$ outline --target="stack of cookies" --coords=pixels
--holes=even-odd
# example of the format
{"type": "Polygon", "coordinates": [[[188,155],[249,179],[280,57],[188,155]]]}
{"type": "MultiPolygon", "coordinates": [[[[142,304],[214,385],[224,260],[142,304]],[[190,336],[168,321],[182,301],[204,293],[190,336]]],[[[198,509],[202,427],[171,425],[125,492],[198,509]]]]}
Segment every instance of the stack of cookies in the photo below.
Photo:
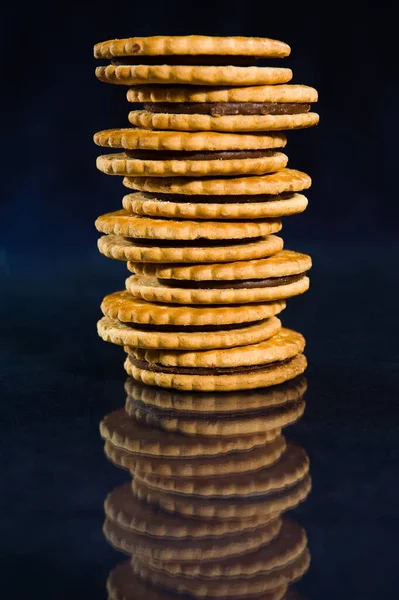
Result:
{"type": "Polygon", "coordinates": [[[309,559],[303,529],[280,514],[304,500],[310,488],[307,457],[304,451],[286,442],[280,430],[300,417],[304,409],[305,340],[301,334],[283,327],[279,316],[289,298],[307,291],[311,257],[283,247],[281,218],[304,211],[308,202],[303,192],[312,185],[309,175],[287,167],[285,130],[315,126],[319,116],[309,110],[318,93],[311,87],[289,84],[293,74],[289,68],[256,65],[257,60],[287,57],[290,51],[288,44],[264,38],[186,36],[156,37],[106,41],[95,46],[95,57],[111,63],[97,68],[96,75],[102,81],[129,86],[127,101],[144,103],[144,108],[129,112],[130,128],[101,131],[94,138],[98,145],[120,151],[98,157],[97,166],[104,173],[122,176],[126,190],[121,209],[98,217],[96,227],[103,235],[98,242],[101,254],[126,262],[129,273],[124,289],[104,297],[98,331],[103,339],[123,346],[126,354],[125,369],[128,374],[126,408],[105,417],[101,429],[109,459],[133,473],[134,481],[112,493],[106,501],[105,535],[116,546],[134,557],[111,576],[109,589],[122,588],[128,574],[137,593],[156,594],[150,585],[198,597],[229,598],[260,597],[276,600],[285,596],[288,585],[306,570],[309,559]]]}

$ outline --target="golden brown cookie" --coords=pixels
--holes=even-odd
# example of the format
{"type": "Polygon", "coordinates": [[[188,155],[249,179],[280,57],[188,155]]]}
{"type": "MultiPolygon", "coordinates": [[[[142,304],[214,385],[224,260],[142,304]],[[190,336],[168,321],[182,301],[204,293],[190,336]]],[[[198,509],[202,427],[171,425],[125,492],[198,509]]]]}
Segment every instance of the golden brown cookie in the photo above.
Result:
{"type": "Polygon", "coordinates": [[[277,67],[237,66],[233,65],[202,66],[161,64],[155,65],[146,65],[143,57],[143,64],[121,64],[96,67],[95,73],[98,79],[103,82],[124,85],[149,84],[158,83],[163,84],[178,83],[192,85],[271,85],[287,83],[292,79],[292,69],[277,67]]]}
{"type": "Polygon", "coordinates": [[[181,131],[210,131],[227,132],[280,131],[312,127],[319,122],[319,114],[311,112],[298,114],[235,115],[214,116],[201,114],[184,114],[154,113],[143,110],[129,111],[129,122],[134,126],[149,129],[181,131]]]}
{"type": "Polygon", "coordinates": [[[121,39],[114,39],[98,43],[94,47],[94,55],[96,59],[104,58],[111,59],[115,57],[144,56],[163,56],[180,55],[184,56],[207,55],[248,56],[276,58],[287,57],[290,53],[290,47],[286,43],[268,38],[233,36],[224,37],[215,36],[189,35],[187,36],[160,36],[136,37],[121,39]]]}
{"type": "Polygon", "coordinates": [[[225,498],[214,498],[204,497],[204,498],[165,492],[151,488],[139,480],[133,480],[132,487],[134,495],[146,502],[162,508],[165,511],[199,519],[233,520],[240,519],[261,519],[270,518],[270,515],[280,514],[294,508],[306,499],[311,490],[311,478],[307,475],[292,486],[286,488],[279,492],[265,496],[248,496],[225,498]]]}
{"type": "Polygon", "coordinates": [[[230,87],[205,87],[183,86],[149,85],[132,87],[127,92],[127,101],[137,103],[141,102],[164,103],[259,103],[263,102],[276,103],[313,103],[318,101],[318,91],[309,86],[288,84],[288,85],[230,87]]]}
{"type": "Polygon", "coordinates": [[[183,350],[225,348],[255,343],[270,338],[275,332],[278,324],[274,317],[246,324],[235,324],[231,329],[228,325],[225,330],[221,325],[211,331],[204,326],[200,326],[200,330],[195,330],[184,331],[184,329],[177,329],[173,331],[163,331],[157,330],[145,331],[141,325],[130,325],[108,317],[103,317],[97,324],[98,335],[104,340],[119,345],[125,345],[151,349],[179,349],[183,350]]]}
{"type": "Polygon", "coordinates": [[[226,456],[207,457],[203,458],[198,457],[189,461],[185,458],[179,458],[147,457],[138,455],[113,446],[110,442],[106,442],[104,450],[107,458],[117,466],[125,468],[133,474],[135,470],[168,477],[199,477],[253,472],[271,465],[280,458],[286,447],[284,436],[279,436],[265,445],[243,452],[234,452],[226,456]]]}
{"type": "Polygon", "coordinates": [[[181,242],[175,241],[173,245],[162,245],[162,241],[157,242],[153,241],[135,240],[113,235],[105,235],[98,239],[98,247],[100,252],[109,258],[135,262],[158,262],[176,263],[195,262],[203,263],[219,261],[219,263],[267,257],[283,249],[283,239],[273,235],[257,238],[253,241],[249,240],[223,241],[216,245],[206,245],[206,240],[198,241],[202,246],[181,242]]]}
{"type": "MultiPolygon", "coordinates": [[[[189,435],[195,435],[215,437],[220,437],[238,435],[246,435],[269,430],[280,429],[297,421],[303,414],[305,407],[305,402],[301,400],[258,413],[234,415],[234,413],[225,417],[202,414],[200,418],[185,415],[180,412],[166,412],[150,408],[128,397],[125,406],[126,411],[130,416],[155,428],[167,431],[174,431],[189,435]]],[[[136,474],[143,471],[138,465],[136,474]]]]}
{"type": "MultiPolygon", "coordinates": [[[[307,366],[307,362],[304,354],[299,354],[289,360],[270,365],[263,366],[259,368],[245,369],[234,368],[226,371],[218,371],[219,374],[205,374],[199,368],[194,375],[194,370],[182,373],[180,369],[177,374],[165,368],[155,371],[152,365],[150,370],[148,364],[134,364],[128,357],[124,364],[125,371],[135,379],[145,384],[187,391],[212,391],[223,392],[239,390],[246,390],[277,385],[303,374],[307,366]]],[[[211,368],[208,373],[212,372],[211,368]]]]}
{"type": "Polygon", "coordinates": [[[169,478],[139,471],[135,473],[135,480],[156,491],[161,491],[166,493],[207,498],[215,498],[263,496],[280,492],[298,483],[309,473],[309,460],[305,451],[301,448],[288,442],[286,450],[281,457],[275,464],[257,472],[255,478],[252,473],[219,477],[197,478],[169,478]]]}
{"type": "Polygon", "coordinates": [[[269,318],[281,312],[285,307],[285,302],[281,301],[259,304],[252,304],[248,306],[186,306],[152,303],[136,299],[126,291],[118,291],[106,296],[101,304],[101,309],[104,315],[112,319],[116,319],[124,323],[154,327],[155,331],[162,331],[163,326],[183,329],[187,327],[197,328],[202,327],[212,327],[212,330],[235,324],[251,323],[269,318]]]}
{"type": "Polygon", "coordinates": [[[311,184],[311,178],[305,173],[292,169],[283,169],[275,173],[256,177],[241,177],[224,179],[206,178],[199,179],[181,178],[176,177],[172,178],[128,177],[124,178],[123,182],[126,187],[145,192],[154,192],[164,194],[198,195],[245,196],[270,194],[277,195],[287,192],[298,192],[309,188],[311,184]]]}
{"type": "MultiPolygon", "coordinates": [[[[125,347],[125,351],[134,358],[140,361],[145,361],[151,364],[175,368],[200,368],[215,369],[263,365],[287,360],[304,351],[305,345],[305,340],[302,334],[283,327],[272,337],[256,344],[224,350],[214,350],[199,352],[151,350],[145,350],[137,348],[125,347]]],[[[134,399],[141,400],[139,397],[134,399]]]]}
{"type": "MultiPolygon", "coordinates": [[[[307,387],[306,377],[301,376],[284,383],[254,391],[249,394],[243,391],[220,393],[183,392],[145,385],[131,378],[126,379],[125,392],[136,400],[148,406],[168,410],[178,410],[193,415],[204,413],[224,414],[233,412],[237,413],[257,411],[283,405],[287,403],[296,401],[304,397],[307,387]]],[[[162,353],[162,360],[169,361],[169,354],[162,353]]],[[[187,353],[188,358],[192,353],[187,353]]]]}
{"type": "Polygon", "coordinates": [[[244,134],[204,132],[196,133],[161,131],[146,130],[130,127],[121,129],[111,129],[98,132],[94,136],[94,142],[99,146],[129,150],[185,151],[195,152],[204,151],[260,150],[285,147],[287,141],[286,134],[279,132],[274,132],[262,135],[258,133],[254,134],[244,134]]]}
{"type": "Polygon", "coordinates": [[[191,197],[173,195],[171,199],[164,200],[153,194],[133,193],[123,197],[123,206],[129,213],[160,218],[217,220],[222,219],[243,219],[276,218],[301,213],[307,208],[308,200],[304,195],[296,193],[273,196],[262,196],[252,197],[256,201],[237,202],[235,197],[231,198],[232,202],[212,202],[190,201],[191,197]]]}
{"type": "MultiPolygon", "coordinates": [[[[107,539],[113,546],[122,551],[140,557],[144,562],[153,561],[175,561],[184,563],[192,561],[209,561],[218,558],[224,558],[236,556],[252,551],[269,542],[278,534],[281,527],[281,521],[278,517],[254,529],[246,530],[218,536],[210,534],[206,537],[193,537],[189,532],[187,537],[180,536],[174,537],[168,536],[167,526],[168,520],[180,521],[184,519],[165,514],[165,524],[163,528],[163,536],[160,524],[156,534],[149,535],[138,532],[131,528],[122,526],[119,520],[115,520],[107,515],[104,525],[104,533],[107,539]]],[[[190,529],[189,520],[185,518],[186,524],[182,527],[190,529]]],[[[148,509],[149,516],[153,515],[157,518],[155,511],[148,509]]],[[[195,522],[193,527],[195,531],[195,522]]]]}
{"type": "Polygon", "coordinates": [[[288,158],[284,153],[266,150],[253,152],[218,152],[190,153],[195,156],[180,156],[176,151],[169,159],[168,155],[163,158],[153,155],[159,151],[139,152],[110,154],[99,156],[96,163],[98,169],[108,175],[129,176],[142,176],[160,177],[181,176],[190,177],[203,176],[261,175],[285,168],[288,162],[288,158]]]}
{"type": "Polygon", "coordinates": [[[267,302],[283,300],[304,293],[309,289],[310,281],[306,275],[300,276],[295,281],[287,282],[283,285],[267,287],[248,287],[236,288],[225,288],[205,289],[193,287],[174,287],[160,282],[157,278],[137,275],[127,278],[125,284],[128,291],[133,297],[151,302],[158,302],[174,304],[198,304],[203,305],[210,304],[214,305],[221,304],[225,305],[242,304],[254,302],[267,302]]]}
{"type": "Polygon", "coordinates": [[[232,438],[215,439],[189,436],[167,432],[160,430],[154,436],[154,430],[144,424],[140,423],[128,416],[124,410],[117,410],[106,416],[100,424],[100,431],[103,438],[119,448],[135,454],[153,457],[209,457],[219,455],[226,455],[232,452],[249,450],[272,441],[281,433],[277,430],[259,433],[251,436],[236,436],[232,438]]]}
{"type": "MultiPolygon", "coordinates": [[[[205,222],[199,221],[160,219],[149,218],[133,215],[124,210],[112,212],[99,216],[94,224],[99,232],[137,239],[156,240],[202,240],[224,240],[246,239],[263,237],[279,231],[282,227],[280,219],[272,219],[252,221],[209,221],[205,222]]],[[[134,182],[141,178],[133,178],[134,182]]]]}

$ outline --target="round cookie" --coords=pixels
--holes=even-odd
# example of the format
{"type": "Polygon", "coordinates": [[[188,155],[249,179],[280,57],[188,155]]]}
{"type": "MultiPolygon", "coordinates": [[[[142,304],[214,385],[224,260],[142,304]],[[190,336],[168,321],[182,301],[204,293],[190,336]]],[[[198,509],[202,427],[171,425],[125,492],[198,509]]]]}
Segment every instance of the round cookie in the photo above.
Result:
{"type": "Polygon", "coordinates": [[[147,65],[144,57],[143,64],[115,64],[97,67],[95,71],[96,76],[101,82],[124,85],[149,84],[157,83],[161,84],[180,83],[190,85],[271,85],[287,83],[292,79],[292,69],[277,67],[238,66],[232,65],[203,66],[183,65],[171,65],[163,64],[147,65]]]}
{"type": "Polygon", "coordinates": [[[256,238],[252,240],[221,241],[215,245],[206,245],[206,240],[200,240],[196,243],[204,245],[191,245],[188,241],[184,242],[175,241],[162,245],[162,240],[157,241],[136,240],[110,234],[99,237],[98,248],[100,252],[109,258],[126,261],[137,262],[153,262],[158,263],[162,261],[169,263],[190,263],[197,262],[202,263],[215,262],[219,263],[260,258],[273,255],[283,249],[283,239],[274,235],[256,238]]]}
{"type": "Polygon", "coordinates": [[[279,132],[273,132],[262,135],[258,133],[245,135],[245,134],[205,132],[198,132],[194,133],[146,130],[130,127],[128,128],[103,130],[94,135],[94,141],[98,146],[131,150],[181,151],[192,152],[207,151],[262,150],[285,147],[287,142],[286,134],[279,132]]]}
{"type": "Polygon", "coordinates": [[[311,478],[307,475],[293,485],[285,488],[279,492],[265,496],[249,496],[225,498],[204,498],[165,492],[151,488],[135,479],[132,484],[132,489],[135,496],[146,502],[159,507],[166,512],[175,513],[197,519],[235,520],[239,519],[270,518],[270,515],[280,514],[294,508],[306,499],[311,490],[311,478]]]}
{"type": "Polygon", "coordinates": [[[172,373],[166,369],[159,372],[133,364],[130,359],[126,359],[124,366],[127,373],[135,379],[147,384],[187,391],[215,391],[222,392],[247,389],[247,390],[276,385],[294,378],[304,373],[308,364],[303,354],[299,354],[290,360],[257,369],[240,371],[239,369],[224,372],[224,374],[204,374],[201,370],[196,374],[191,374],[172,373]]]}
{"type": "Polygon", "coordinates": [[[317,90],[309,86],[293,84],[286,85],[231,87],[211,87],[153,85],[137,86],[130,88],[127,92],[127,101],[134,103],[241,103],[304,103],[308,104],[317,102],[318,98],[317,90]]]}
{"type": "Polygon", "coordinates": [[[280,434],[279,430],[266,432],[248,436],[235,436],[231,438],[216,439],[185,436],[160,430],[155,437],[153,429],[129,417],[124,410],[117,410],[107,415],[100,424],[100,432],[102,437],[116,447],[141,456],[160,457],[208,457],[220,455],[227,455],[232,452],[250,450],[256,447],[269,443],[280,434]]]}
{"type": "MultiPolygon", "coordinates": [[[[223,325],[212,331],[208,331],[204,325],[198,332],[191,330],[188,332],[183,330],[167,331],[144,331],[142,326],[131,326],[109,317],[103,317],[97,324],[98,335],[104,340],[119,345],[125,345],[151,349],[179,349],[183,350],[223,348],[227,348],[255,343],[267,339],[272,336],[281,325],[280,321],[274,317],[247,324],[236,324],[231,328],[223,329],[223,325]]],[[[189,389],[184,387],[181,389],[189,389]]]]}
{"type": "Polygon", "coordinates": [[[309,279],[306,274],[312,265],[311,258],[307,255],[289,250],[282,250],[267,258],[228,263],[172,265],[134,263],[128,262],[128,269],[137,274],[126,279],[126,288],[133,297],[149,301],[183,304],[209,304],[213,305],[222,304],[231,305],[258,302],[267,302],[291,297],[305,292],[309,286],[309,279]]]}
{"type": "Polygon", "coordinates": [[[231,453],[227,456],[219,456],[207,458],[201,458],[197,457],[189,462],[184,458],[143,457],[113,446],[110,442],[106,442],[104,450],[107,458],[117,466],[127,469],[133,474],[137,470],[168,477],[202,477],[250,472],[256,471],[272,464],[280,458],[286,447],[284,436],[279,436],[266,444],[248,451],[231,453]]]}
{"type": "MultiPolygon", "coordinates": [[[[125,383],[125,390],[127,394],[136,400],[148,406],[168,410],[179,410],[187,414],[194,415],[204,413],[213,413],[217,415],[222,415],[233,412],[238,413],[250,411],[257,411],[283,405],[289,402],[297,401],[303,397],[307,389],[306,377],[300,376],[292,380],[278,385],[256,390],[249,394],[244,391],[221,393],[182,392],[145,385],[129,377],[125,383]]],[[[162,360],[170,363],[170,355],[162,352],[162,360]]],[[[171,360],[175,360],[174,354],[171,360]]]]}
{"type": "Polygon", "coordinates": [[[237,475],[227,475],[223,477],[195,478],[191,479],[183,478],[169,478],[144,472],[136,472],[134,480],[143,483],[148,488],[166,493],[207,498],[221,498],[263,496],[280,492],[285,489],[295,485],[309,473],[309,459],[305,451],[301,448],[292,444],[288,443],[285,451],[281,457],[275,464],[257,472],[255,478],[252,473],[237,475]]]}
{"type": "Polygon", "coordinates": [[[158,151],[135,151],[123,153],[103,155],[98,157],[96,163],[98,169],[108,175],[131,176],[171,177],[170,176],[200,177],[220,175],[224,176],[241,175],[260,175],[285,168],[288,162],[288,158],[284,153],[267,150],[261,151],[221,152],[191,152],[189,157],[184,153],[163,153],[163,158],[158,151]]]}
{"type": "Polygon", "coordinates": [[[111,319],[116,319],[123,323],[152,328],[156,331],[162,331],[162,327],[178,328],[183,329],[187,327],[196,329],[193,331],[206,331],[207,327],[217,330],[230,325],[250,323],[267,319],[281,312],[285,307],[285,302],[280,300],[275,302],[259,304],[252,304],[248,306],[186,306],[152,303],[136,299],[126,291],[118,291],[106,296],[101,303],[101,310],[105,316],[111,319]]]}
{"type": "Polygon", "coordinates": [[[255,177],[241,177],[224,179],[204,178],[200,179],[188,178],[166,178],[136,177],[125,177],[123,182],[126,187],[145,192],[157,192],[163,194],[199,195],[244,196],[262,195],[266,194],[277,195],[286,192],[296,192],[304,190],[311,186],[311,178],[305,173],[292,169],[285,169],[272,174],[255,177]]]}
{"type": "Polygon", "coordinates": [[[213,198],[213,202],[192,201],[189,195],[187,199],[183,196],[171,195],[172,199],[164,199],[148,193],[136,193],[126,195],[123,199],[123,206],[128,212],[143,216],[150,216],[158,218],[197,219],[249,219],[276,218],[301,213],[307,208],[308,200],[303,194],[291,193],[274,196],[260,195],[253,198],[253,202],[246,200],[240,203],[236,197],[230,198],[232,202],[217,203],[218,197],[213,198]]]}
{"type": "MultiPolygon", "coordinates": [[[[234,240],[245,240],[267,236],[281,230],[282,225],[280,219],[272,219],[252,221],[209,221],[205,222],[201,221],[158,219],[143,217],[129,214],[125,209],[105,214],[97,218],[95,225],[98,231],[102,233],[111,234],[135,239],[156,240],[186,240],[190,241],[197,240],[234,240]]],[[[140,178],[133,178],[135,182],[140,178]]],[[[250,179],[261,179],[259,178],[246,178],[250,179]]]]}
{"type": "Polygon", "coordinates": [[[249,56],[275,58],[287,57],[290,53],[290,48],[288,44],[280,41],[268,38],[236,36],[215,36],[190,35],[186,36],[161,36],[135,37],[120,39],[113,39],[98,43],[94,47],[94,56],[98,59],[102,58],[111,59],[115,57],[143,56],[169,56],[173,55],[192,56],[198,55],[235,56],[249,56]]]}
{"type": "Polygon", "coordinates": [[[319,121],[319,114],[311,112],[296,114],[236,115],[215,116],[200,114],[183,114],[155,113],[143,110],[130,111],[128,117],[131,124],[138,127],[149,129],[193,131],[245,132],[259,131],[261,132],[308,128],[316,125],[319,121]]]}
{"type": "MultiPolygon", "coordinates": [[[[185,435],[218,436],[246,435],[263,431],[283,428],[297,421],[303,414],[305,407],[305,402],[301,400],[261,413],[253,414],[230,415],[223,418],[205,414],[194,417],[183,415],[179,412],[167,413],[149,408],[128,397],[125,406],[126,412],[135,419],[157,429],[180,432],[185,435]]],[[[138,465],[136,473],[143,472],[138,465]]]]}

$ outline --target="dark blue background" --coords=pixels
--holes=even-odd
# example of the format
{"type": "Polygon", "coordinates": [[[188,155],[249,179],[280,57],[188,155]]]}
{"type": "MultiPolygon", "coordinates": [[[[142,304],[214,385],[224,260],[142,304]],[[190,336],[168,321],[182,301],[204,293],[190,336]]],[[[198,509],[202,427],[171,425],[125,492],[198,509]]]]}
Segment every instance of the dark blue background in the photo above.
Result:
{"type": "Polygon", "coordinates": [[[123,192],[120,180],[95,171],[95,157],[99,152],[92,142],[92,134],[99,129],[126,125],[128,108],[122,87],[100,84],[93,75],[92,44],[105,39],[135,35],[200,33],[226,35],[259,35],[283,39],[292,45],[292,56],[284,62],[294,69],[294,81],[319,88],[321,121],[319,128],[290,134],[288,148],[291,166],[311,173],[314,181],[306,214],[284,221],[285,245],[313,255],[312,289],[306,296],[292,300],[284,314],[285,324],[301,330],[307,337],[310,363],[308,405],[304,419],[287,433],[305,447],[311,456],[314,492],[297,514],[309,535],[314,564],[300,587],[311,599],[387,597],[396,589],[398,477],[398,308],[397,109],[398,87],[395,21],[381,2],[372,6],[348,3],[319,7],[311,2],[249,3],[111,3],[99,0],[95,3],[8,3],[2,25],[2,125],[6,141],[2,148],[2,172],[0,266],[1,345],[3,500],[1,513],[2,593],[5,598],[103,598],[107,573],[121,558],[102,540],[102,499],[124,476],[104,459],[97,425],[103,415],[124,403],[122,351],[99,341],[94,330],[102,296],[123,286],[124,265],[97,255],[93,221],[99,213],[118,209],[123,192]]]}

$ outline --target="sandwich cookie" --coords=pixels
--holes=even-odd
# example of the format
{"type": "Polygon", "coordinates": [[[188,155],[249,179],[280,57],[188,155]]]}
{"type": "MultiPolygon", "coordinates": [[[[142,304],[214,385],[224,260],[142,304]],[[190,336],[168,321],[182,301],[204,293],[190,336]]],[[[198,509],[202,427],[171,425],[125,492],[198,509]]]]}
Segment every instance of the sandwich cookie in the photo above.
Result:
{"type": "Polygon", "coordinates": [[[276,171],[287,166],[288,159],[286,155],[274,149],[285,147],[286,139],[285,135],[243,136],[236,134],[196,134],[172,132],[162,140],[164,132],[146,131],[137,129],[127,129],[102,131],[94,136],[95,143],[102,146],[125,149],[124,153],[104,155],[97,158],[97,166],[99,170],[112,175],[165,177],[170,176],[201,176],[259,174],[276,171]],[[196,140],[189,140],[193,136],[196,140]]]}
{"type": "Polygon", "coordinates": [[[301,294],[309,289],[309,279],[306,274],[312,265],[310,256],[289,250],[283,250],[267,258],[229,263],[170,265],[137,263],[128,262],[128,269],[136,274],[127,279],[125,284],[128,291],[134,298],[155,302],[203,305],[232,304],[230,305],[258,302],[265,302],[281,300],[301,294]]]}
{"type": "Polygon", "coordinates": [[[184,219],[247,219],[274,218],[304,212],[308,203],[306,197],[300,193],[311,185],[311,179],[304,173],[291,169],[284,169],[262,177],[218,179],[209,179],[205,180],[180,178],[157,180],[153,178],[124,178],[124,185],[142,191],[126,195],[123,200],[123,206],[128,213],[158,217],[184,219]]]}
{"type": "Polygon", "coordinates": [[[137,471],[174,478],[185,477],[200,477],[253,472],[271,465],[278,461],[286,448],[286,442],[284,437],[279,434],[275,439],[264,445],[248,451],[234,452],[227,456],[205,457],[197,457],[188,461],[185,457],[180,458],[140,456],[117,447],[107,441],[104,448],[106,457],[117,466],[129,470],[133,475],[137,471]]]}
{"type": "MultiPolygon", "coordinates": [[[[294,331],[284,328],[268,339],[254,344],[219,350],[180,352],[156,350],[148,352],[137,348],[125,347],[128,356],[125,362],[125,369],[133,378],[146,384],[191,391],[224,391],[259,388],[277,385],[301,375],[305,371],[307,363],[304,355],[305,341],[302,335],[294,331]]],[[[296,419],[297,415],[303,412],[303,402],[295,402],[285,408],[272,406],[267,413],[262,411],[257,418],[252,410],[249,415],[240,416],[232,421],[227,413],[225,421],[221,415],[207,414],[198,422],[188,414],[175,409],[166,412],[139,402],[134,402],[129,406],[137,418],[141,418],[160,427],[180,429],[186,433],[195,434],[197,426],[206,435],[233,435],[237,428],[264,427],[264,421],[270,421],[280,427],[296,419]]]]}
{"type": "Polygon", "coordinates": [[[253,435],[226,437],[222,439],[196,436],[185,436],[181,434],[158,430],[154,433],[154,429],[129,417],[124,410],[117,410],[106,416],[100,424],[100,432],[105,441],[110,443],[117,448],[136,455],[154,458],[163,457],[174,458],[213,457],[221,455],[228,455],[233,452],[251,450],[256,447],[266,445],[281,435],[279,430],[261,432],[253,435]]]}
{"type": "MultiPolygon", "coordinates": [[[[100,233],[112,234],[123,237],[136,242],[159,240],[171,242],[180,241],[196,241],[198,246],[208,246],[211,242],[215,243],[222,239],[224,245],[231,246],[230,240],[238,240],[248,242],[253,238],[257,238],[251,241],[257,241],[261,238],[280,231],[282,227],[281,221],[276,218],[265,219],[253,221],[200,221],[161,219],[151,218],[129,214],[125,209],[105,214],[97,218],[95,225],[100,233]]],[[[134,178],[135,181],[140,178],[134,178]]]]}
{"type": "MultiPolygon", "coordinates": [[[[249,394],[243,391],[209,393],[193,392],[182,392],[175,390],[169,390],[153,386],[145,385],[129,377],[125,383],[125,392],[135,400],[147,406],[167,410],[181,411],[192,416],[200,415],[204,413],[211,413],[216,416],[229,414],[233,412],[239,414],[247,412],[252,412],[279,406],[302,399],[307,389],[307,382],[305,377],[299,376],[284,383],[266,388],[257,389],[249,394]]],[[[155,352],[156,358],[148,351],[145,356],[150,360],[154,358],[159,361],[162,356],[162,361],[168,364],[176,362],[177,353],[155,352]]],[[[184,353],[186,361],[192,353],[184,353]]],[[[178,361],[184,356],[182,352],[178,361]]],[[[194,353],[193,357],[197,358],[197,353],[194,353]]]]}
{"type": "Polygon", "coordinates": [[[143,484],[150,489],[175,495],[192,496],[206,498],[254,497],[277,493],[296,484],[309,474],[309,458],[302,448],[289,443],[281,458],[273,465],[257,472],[256,477],[252,473],[235,475],[227,475],[223,477],[196,478],[190,479],[184,478],[169,478],[144,472],[135,472],[133,486],[136,481],[143,484]]]}
{"type": "Polygon", "coordinates": [[[259,38],[194,36],[156,36],[145,38],[131,38],[120,40],[111,40],[94,45],[94,56],[99,59],[112,60],[110,65],[97,67],[96,76],[103,82],[128,85],[158,83],[166,84],[213,85],[254,85],[286,83],[292,79],[292,70],[285,68],[254,66],[257,58],[280,58],[288,55],[290,51],[289,46],[279,41],[259,38]]]}
{"type": "Polygon", "coordinates": [[[98,334],[105,340],[113,343],[144,348],[185,349],[199,349],[228,348],[267,339],[279,331],[282,323],[273,316],[285,309],[285,302],[281,300],[267,303],[238,306],[186,306],[157,304],[136,299],[126,291],[113,293],[105,298],[100,306],[104,316],[98,323],[98,334]]]}
{"type": "MultiPolygon", "coordinates": [[[[166,570],[170,566],[176,566],[169,563],[161,563],[157,569],[154,564],[148,565],[135,556],[132,559],[132,566],[136,573],[143,579],[157,586],[165,587],[179,593],[185,593],[200,598],[238,598],[256,596],[275,589],[283,589],[304,575],[310,565],[310,556],[307,547],[306,535],[302,528],[292,521],[285,520],[278,536],[267,545],[252,553],[248,553],[241,557],[225,559],[209,564],[209,576],[197,577],[190,574],[190,565],[185,566],[185,572],[179,572],[175,574],[166,570]],[[224,575],[217,575],[221,570],[224,575]]],[[[207,563],[193,565],[192,572],[197,570],[207,572],[207,563]]]]}
{"type": "MultiPolygon", "coordinates": [[[[192,262],[206,263],[219,261],[219,263],[260,258],[273,255],[283,248],[283,239],[274,235],[250,239],[218,241],[202,239],[197,241],[161,240],[153,240],[126,238],[118,235],[108,234],[98,239],[98,250],[106,257],[124,261],[141,262],[194,263],[192,262]]],[[[108,229],[112,231],[112,226],[108,229]]]]}
{"type": "Polygon", "coordinates": [[[104,523],[103,530],[106,538],[116,549],[138,557],[146,564],[161,561],[175,561],[179,564],[194,561],[211,561],[217,558],[225,558],[237,556],[250,552],[268,543],[278,534],[281,527],[281,519],[278,517],[254,529],[220,536],[200,537],[181,537],[173,538],[160,535],[148,535],[138,534],[131,529],[122,527],[118,522],[107,517],[104,523]]]}

